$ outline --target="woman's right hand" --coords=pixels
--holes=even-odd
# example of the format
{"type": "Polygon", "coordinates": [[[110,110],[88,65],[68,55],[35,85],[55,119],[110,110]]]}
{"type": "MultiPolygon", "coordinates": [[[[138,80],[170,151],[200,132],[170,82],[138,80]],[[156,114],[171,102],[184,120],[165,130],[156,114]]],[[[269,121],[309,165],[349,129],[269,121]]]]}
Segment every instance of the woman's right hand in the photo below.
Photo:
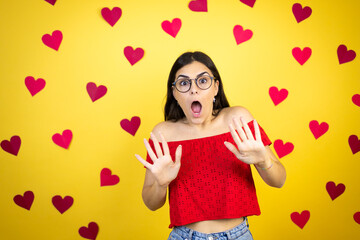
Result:
{"type": "Polygon", "coordinates": [[[180,168],[181,162],[182,147],[180,144],[177,148],[175,154],[175,162],[172,160],[168,146],[168,145],[161,133],[160,134],[163,150],[162,150],[160,145],[157,139],[153,133],[151,133],[151,138],[154,144],[156,155],[150,145],[148,141],[144,138],[144,143],[149,155],[153,162],[153,164],[151,164],[135,153],[136,158],[148,169],[152,172],[158,184],[162,187],[167,187],[177,176],[180,168]]]}

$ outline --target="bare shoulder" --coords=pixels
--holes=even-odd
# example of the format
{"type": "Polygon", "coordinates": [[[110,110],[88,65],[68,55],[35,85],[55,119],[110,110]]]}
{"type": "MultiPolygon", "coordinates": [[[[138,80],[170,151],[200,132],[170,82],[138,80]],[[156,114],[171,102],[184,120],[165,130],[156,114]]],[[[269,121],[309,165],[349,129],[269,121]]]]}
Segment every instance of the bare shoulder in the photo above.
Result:
{"type": "Polygon", "coordinates": [[[224,118],[231,121],[233,117],[234,118],[238,118],[243,117],[246,122],[249,122],[253,120],[254,118],[248,109],[242,106],[235,106],[231,107],[225,108],[220,112],[224,115],[224,118]]]}
{"type": "Polygon", "coordinates": [[[170,139],[172,139],[174,134],[174,130],[178,128],[179,122],[167,121],[163,121],[154,126],[152,132],[160,142],[161,139],[160,134],[162,134],[167,141],[170,139]]]}

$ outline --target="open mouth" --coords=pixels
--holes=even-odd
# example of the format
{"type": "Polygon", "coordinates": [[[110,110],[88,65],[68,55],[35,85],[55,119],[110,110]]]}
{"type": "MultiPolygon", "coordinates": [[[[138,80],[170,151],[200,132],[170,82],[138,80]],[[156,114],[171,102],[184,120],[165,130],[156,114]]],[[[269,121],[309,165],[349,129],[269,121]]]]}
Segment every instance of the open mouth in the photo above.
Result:
{"type": "Polygon", "coordinates": [[[201,113],[202,106],[200,102],[198,101],[194,101],[193,103],[192,101],[191,108],[191,109],[194,115],[197,116],[201,113]]]}

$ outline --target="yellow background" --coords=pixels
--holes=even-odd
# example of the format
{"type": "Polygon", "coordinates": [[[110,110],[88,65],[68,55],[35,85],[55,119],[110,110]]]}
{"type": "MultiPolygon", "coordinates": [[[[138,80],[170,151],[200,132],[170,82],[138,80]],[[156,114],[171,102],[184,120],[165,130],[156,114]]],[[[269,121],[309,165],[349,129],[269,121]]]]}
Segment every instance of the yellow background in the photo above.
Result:
{"type": "Polygon", "coordinates": [[[312,7],[312,16],[298,24],[290,8],[298,1],[276,0],[271,1],[257,0],[253,9],[237,0],[208,0],[208,13],[193,12],[188,9],[189,0],[173,1],[58,0],[54,7],[43,0],[26,0],[10,1],[0,0],[0,122],[0,140],[7,140],[18,134],[23,142],[17,157],[0,149],[0,239],[82,239],[77,230],[93,221],[99,225],[98,239],[166,239],[169,233],[168,205],[153,213],[147,209],[141,199],[144,169],[134,156],[135,152],[145,157],[146,152],[141,139],[147,138],[154,125],[163,119],[163,107],[168,73],[175,59],[185,51],[202,50],[212,57],[220,72],[226,93],[231,105],[242,105],[249,109],[273,141],[279,139],[295,144],[294,152],[280,159],[287,171],[287,181],[282,189],[269,188],[253,171],[262,213],[259,217],[250,217],[250,227],[255,239],[354,239],[360,235],[360,226],[353,219],[354,213],[360,211],[360,186],[359,181],[360,153],[352,155],[348,142],[349,135],[360,135],[360,108],[351,102],[353,94],[360,94],[360,78],[359,55],[354,61],[339,65],[336,50],[341,43],[360,54],[360,5],[358,1],[319,1],[301,0],[301,5],[312,7]],[[45,46],[40,39],[45,34],[51,34],[55,29],[63,32],[63,40],[58,52],[45,46]],[[52,143],[51,136],[66,129],[72,130],[74,136],[68,151],[52,143]],[[121,7],[123,14],[113,28],[100,16],[103,7],[121,7]],[[23,81],[27,76],[46,79],[46,87],[32,98],[23,81]],[[52,205],[51,198],[56,195],[74,197],[74,205],[62,215],[52,205]],[[144,57],[132,67],[125,57],[122,50],[127,46],[140,47],[146,51],[144,57]],[[120,177],[120,183],[114,186],[100,187],[100,170],[107,167],[120,177]],[[85,90],[88,82],[106,86],[108,91],[104,97],[93,103],[85,90]],[[275,107],[267,92],[272,85],[289,90],[289,98],[275,107]],[[29,190],[34,191],[35,199],[30,211],[17,206],[12,198],[29,190]],[[141,117],[141,126],[134,137],[120,128],[120,121],[135,116],[141,117]],[[250,41],[237,45],[232,32],[235,25],[240,25],[255,32],[250,41]],[[183,26],[175,39],[161,29],[162,21],[180,18],[183,26]],[[329,180],[346,185],[345,193],[332,202],[324,187],[329,180]],[[313,50],[310,59],[302,66],[292,57],[291,50],[295,47],[309,47],[313,50]],[[328,123],[330,127],[328,132],[316,140],[308,128],[311,120],[328,123]],[[309,210],[312,216],[302,230],[291,221],[289,214],[309,210]]]}

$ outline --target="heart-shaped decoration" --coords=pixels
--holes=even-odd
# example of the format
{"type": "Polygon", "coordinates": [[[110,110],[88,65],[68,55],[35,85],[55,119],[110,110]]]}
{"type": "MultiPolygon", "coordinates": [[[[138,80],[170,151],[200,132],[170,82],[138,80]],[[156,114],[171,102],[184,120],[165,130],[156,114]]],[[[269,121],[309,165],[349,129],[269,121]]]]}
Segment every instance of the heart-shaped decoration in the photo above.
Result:
{"type": "Polygon", "coordinates": [[[295,212],[291,213],[291,219],[296,225],[302,229],[303,229],[306,224],[308,221],[310,217],[310,212],[308,210],[304,210],[300,215],[298,212],[295,212]]]}
{"type": "Polygon", "coordinates": [[[355,59],[356,55],[355,51],[351,50],[347,50],[347,47],[344,45],[339,45],[337,52],[339,64],[341,64],[349,62],[355,59]]]}
{"type": "Polygon", "coordinates": [[[121,8],[118,7],[114,7],[111,11],[109,8],[103,8],[101,11],[101,13],[105,21],[106,21],[113,27],[117,22],[120,18],[122,14],[122,12],[121,8]]]}
{"type": "Polygon", "coordinates": [[[121,120],[120,124],[123,129],[127,132],[134,136],[135,136],[136,133],[140,125],[141,121],[139,117],[137,116],[133,116],[130,121],[127,119],[125,119],[121,120]]]}
{"type": "Polygon", "coordinates": [[[172,22],[165,20],[167,21],[163,21],[161,25],[163,30],[170,35],[175,38],[177,35],[180,29],[182,24],[181,19],[177,18],[174,18],[172,21],[172,22]]]}
{"type": "Polygon", "coordinates": [[[128,46],[124,48],[124,54],[127,59],[131,65],[133,65],[139,61],[139,60],[143,58],[144,54],[144,50],[141,48],[136,48],[135,50],[130,46],[128,46]]]}
{"type": "Polygon", "coordinates": [[[26,191],[23,196],[21,195],[16,195],[13,199],[15,203],[16,204],[21,207],[25,209],[30,210],[31,207],[33,203],[34,199],[34,193],[31,191],[26,191]]]}
{"type": "Polygon", "coordinates": [[[97,87],[96,83],[90,82],[87,85],[87,90],[88,94],[93,102],[94,102],[104,96],[107,92],[107,88],[105,86],[101,85],[97,87]]]}
{"type": "Polygon", "coordinates": [[[352,102],[356,105],[360,107],[360,95],[359,94],[355,94],[354,96],[353,94],[352,101],[352,102]]]}
{"type": "Polygon", "coordinates": [[[45,80],[40,78],[36,80],[31,76],[29,76],[25,78],[25,84],[31,95],[33,96],[35,95],[39,92],[44,88],[46,84],[45,80]]]}
{"type": "Polygon", "coordinates": [[[92,222],[91,221],[88,225],[88,227],[84,227],[84,226],[79,229],[79,233],[81,237],[88,239],[95,240],[98,234],[99,228],[97,224],[98,223],[92,222]]]}
{"type": "Polygon", "coordinates": [[[65,196],[63,199],[61,196],[57,195],[52,198],[52,202],[55,208],[62,214],[70,208],[73,204],[73,198],[70,196],[65,196]]]}
{"type": "Polygon", "coordinates": [[[21,145],[21,140],[19,136],[12,136],[10,140],[11,141],[5,140],[4,139],[1,143],[1,148],[5,151],[16,156],[17,156],[21,145]]]}
{"type": "Polygon", "coordinates": [[[294,15],[297,22],[299,23],[304,20],[311,16],[311,12],[312,14],[312,10],[311,8],[307,6],[303,8],[302,9],[302,5],[299,3],[295,3],[292,7],[292,11],[294,15]]]}
{"type": "Polygon", "coordinates": [[[116,175],[112,175],[112,174],[111,170],[107,168],[103,168],[100,174],[100,186],[112,186],[118,184],[120,180],[118,176],[116,175]]]}
{"type": "Polygon", "coordinates": [[[331,181],[326,184],[326,189],[331,199],[333,200],[340,196],[340,195],[344,193],[345,189],[345,185],[341,183],[337,185],[333,182],[331,181]]]}
{"type": "Polygon", "coordinates": [[[59,48],[63,38],[62,32],[58,30],[54,30],[56,31],[53,31],[52,35],[46,34],[42,36],[42,40],[45,45],[57,51],[58,51],[59,48]]]}
{"type": "Polygon", "coordinates": [[[188,6],[190,10],[194,11],[195,12],[206,12],[208,11],[207,6],[207,0],[194,0],[190,2],[188,6]]]}
{"type": "Polygon", "coordinates": [[[55,4],[57,0],[44,0],[47,2],[51,4],[51,5],[55,5],[55,4]]]}
{"type": "Polygon", "coordinates": [[[354,219],[356,223],[360,224],[360,212],[356,212],[353,216],[354,219]]]}
{"type": "Polygon", "coordinates": [[[309,127],[313,135],[314,135],[315,139],[317,139],[327,132],[329,128],[329,127],[328,123],[324,122],[323,121],[320,125],[317,120],[313,120],[309,123],[309,127]]]}
{"type": "Polygon", "coordinates": [[[240,2],[241,2],[249,6],[249,7],[253,7],[256,1],[257,0],[240,0],[240,2]]]}
{"type": "Polygon", "coordinates": [[[277,87],[273,86],[274,87],[270,87],[269,92],[270,97],[275,105],[276,106],[287,98],[288,94],[288,90],[286,89],[282,89],[279,91],[277,87]]]}
{"type": "Polygon", "coordinates": [[[310,57],[312,53],[312,52],[311,48],[307,47],[306,47],[302,50],[298,47],[292,49],[292,54],[293,56],[300,65],[303,65],[310,57]]]}
{"type": "Polygon", "coordinates": [[[355,135],[351,135],[348,140],[349,145],[353,154],[355,154],[360,151],[360,142],[358,138],[359,137],[355,135]]]}
{"type": "Polygon", "coordinates": [[[243,30],[243,27],[239,25],[235,25],[233,29],[233,33],[237,44],[238,46],[241,42],[242,43],[251,39],[253,35],[253,32],[250,30],[249,29],[243,30]]]}
{"type": "Polygon", "coordinates": [[[282,140],[279,139],[274,141],[274,148],[279,158],[281,158],[289,154],[293,151],[294,147],[294,145],[290,142],[288,142],[284,144],[282,140]]]}
{"type": "Polygon", "coordinates": [[[73,136],[72,131],[67,129],[63,131],[62,135],[58,133],[54,134],[52,137],[53,142],[57,145],[66,149],[68,149],[71,142],[73,136]]]}

